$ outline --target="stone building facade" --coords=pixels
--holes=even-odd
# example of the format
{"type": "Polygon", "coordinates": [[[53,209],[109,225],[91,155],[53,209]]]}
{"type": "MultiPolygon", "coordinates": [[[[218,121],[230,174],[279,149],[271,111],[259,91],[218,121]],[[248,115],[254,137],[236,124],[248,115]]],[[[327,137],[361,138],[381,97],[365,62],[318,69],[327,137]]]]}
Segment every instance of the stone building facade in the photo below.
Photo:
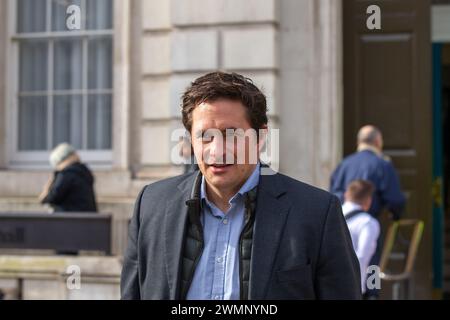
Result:
{"type": "MultiPolygon", "coordinates": [[[[218,69],[239,72],[251,78],[267,94],[271,127],[280,129],[280,171],[301,180],[326,189],[330,173],[342,156],[342,9],[340,0],[142,0],[125,1],[99,0],[110,7],[113,23],[110,31],[96,30],[97,34],[82,30],[71,34],[72,37],[94,37],[101,33],[112,37],[111,73],[112,77],[111,122],[111,144],[107,151],[81,151],[82,158],[94,169],[97,195],[101,211],[114,214],[113,253],[122,254],[126,241],[126,229],[136,196],[144,185],[182,172],[181,166],[173,164],[170,156],[175,144],[171,139],[172,130],[181,127],[180,96],[191,81],[204,73],[218,69]]],[[[22,65],[18,48],[26,35],[18,33],[19,0],[0,1],[0,116],[0,211],[40,211],[47,210],[38,203],[37,196],[51,172],[45,160],[50,149],[38,151],[21,151],[17,143],[20,123],[18,119],[18,84],[22,65]]],[[[64,34],[49,34],[48,30],[33,36],[51,39],[64,38],[64,34]]],[[[65,2],[81,4],[81,15],[89,0],[65,2]]],[[[48,64],[56,64],[50,56],[48,64]]],[[[47,4],[53,1],[42,0],[47,4]]]]}

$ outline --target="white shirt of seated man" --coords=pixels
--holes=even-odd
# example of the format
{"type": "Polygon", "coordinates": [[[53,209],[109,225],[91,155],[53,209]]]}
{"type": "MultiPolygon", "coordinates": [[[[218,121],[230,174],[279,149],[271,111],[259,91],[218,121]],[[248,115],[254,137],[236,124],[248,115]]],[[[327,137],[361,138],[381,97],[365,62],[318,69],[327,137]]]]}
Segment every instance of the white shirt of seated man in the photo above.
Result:
{"type": "MultiPolygon", "coordinates": [[[[377,242],[380,232],[379,222],[368,213],[364,212],[356,215],[347,220],[347,224],[350,232],[354,249],[360,264],[362,293],[364,294],[366,290],[367,269],[369,266],[370,261],[377,247],[377,242]]],[[[344,217],[350,213],[359,210],[363,210],[362,206],[356,203],[347,200],[342,207],[344,217]]]]}

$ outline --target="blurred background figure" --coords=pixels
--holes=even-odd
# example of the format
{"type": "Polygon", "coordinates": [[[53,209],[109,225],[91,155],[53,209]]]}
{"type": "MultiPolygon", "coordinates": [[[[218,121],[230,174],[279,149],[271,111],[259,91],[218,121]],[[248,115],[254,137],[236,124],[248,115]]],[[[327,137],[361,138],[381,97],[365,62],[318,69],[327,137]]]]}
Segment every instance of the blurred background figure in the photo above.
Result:
{"type": "Polygon", "coordinates": [[[354,180],[348,187],[344,195],[345,201],[342,208],[351,236],[354,249],[360,263],[361,281],[362,292],[365,298],[365,293],[367,288],[366,284],[367,274],[367,269],[370,264],[371,259],[375,252],[377,247],[377,242],[380,232],[380,226],[378,220],[371,216],[368,212],[371,205],[374,186],[371,182],[364,180],[354,180]]]}
{"type": "MultiPolygon", "coordinates": [[[[374,218],[379,219],[383,210],[386,209],[391,213],[394,220],[400,219],[406,200],[400,186],[399,178],[390,160],[383,155],[383,137],[381,131],[373,125],[365,125],[359,131],[357,137],[357,151],[344,159],[335,170],[331,176],[330,187],[330,191],[340,198],[342,203],[344,200],[344,194],[351,182],[360,179],[369,181],[374,185],[375,189],[373,193],[371,205],[368,211],[374,218]]],[[[379,237],[376,251],[371,260],[369,265],[379,265],[381,257],[382,245],[382,237],[379,237]]],[[[368,290],[366,294],[368,296],[378,297],[379,293],[378,290],[368,290]]]]}
{"type": "Polygon", "coordinates": [[[375,188],[372,204],[368,212],[377,219],[380,214],[386,207],[393,215],[394,220],[399,219],[405,204],[405,198],[401,190],[398,176],[391,162],[383,154],[383,139],[381,131],[378,128],[368,125],[361,128],[358,134],[357,139],[358,148],[356,152],[345,158],[332,174],[330,186],[330,191],[340,198],[343,202],[345,192],[348,186],[352,181],[360,179],[368,180],[374,184],[375,188]]]}
{"type": "Polygon", "coordinates": [[[94,178],[91,172],[85,165],[81,163],[80,159],[74,148],[70,145],[66,143],[62,143],[53,150],[50,155],[50,163],[55,170],[54,174],[48,181],[39,197],[42,204],[48,204],[53,208],[55,212],[97,212],[97,207],[94,189],[94,178]]]}
{"type": "Polygon", "coordinates": [[[184,160],[184,173],[187,173],[199,170],[199,168],[196,162],[193,150],[192,145],[188,137],[185,136],[181,139],[180,144],[180,155],[184,160]]]}

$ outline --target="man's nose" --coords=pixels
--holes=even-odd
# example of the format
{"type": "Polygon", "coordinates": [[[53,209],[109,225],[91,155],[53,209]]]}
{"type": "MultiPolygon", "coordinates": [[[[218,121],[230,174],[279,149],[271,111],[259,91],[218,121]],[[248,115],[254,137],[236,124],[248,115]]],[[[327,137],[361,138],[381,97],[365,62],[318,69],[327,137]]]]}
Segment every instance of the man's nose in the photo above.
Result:
{"type": "Polygon", "coordinates": [[[225,142],[221,139],[217,137],[214,137],[211,142],[209,147],[209,153],[210,163],[217,163],[219,164],[224,163],[225,153],[226,146],[225,148],[225,142]]]}

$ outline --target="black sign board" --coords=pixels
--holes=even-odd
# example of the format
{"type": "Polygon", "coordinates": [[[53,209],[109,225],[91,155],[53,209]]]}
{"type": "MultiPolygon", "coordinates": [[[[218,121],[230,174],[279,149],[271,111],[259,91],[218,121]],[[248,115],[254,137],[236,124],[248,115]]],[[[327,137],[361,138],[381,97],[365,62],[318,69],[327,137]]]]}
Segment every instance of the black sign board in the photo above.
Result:
{"type": "Polygon", "coordinates": [[[112,218],[110,214],[84,213],[55,213],[51,214],[33,213],[0,213],[0,248],[7,249],[31,249],[65,251],[101,251],[107,254],[111,254],[111,224],[112,218]]]}

